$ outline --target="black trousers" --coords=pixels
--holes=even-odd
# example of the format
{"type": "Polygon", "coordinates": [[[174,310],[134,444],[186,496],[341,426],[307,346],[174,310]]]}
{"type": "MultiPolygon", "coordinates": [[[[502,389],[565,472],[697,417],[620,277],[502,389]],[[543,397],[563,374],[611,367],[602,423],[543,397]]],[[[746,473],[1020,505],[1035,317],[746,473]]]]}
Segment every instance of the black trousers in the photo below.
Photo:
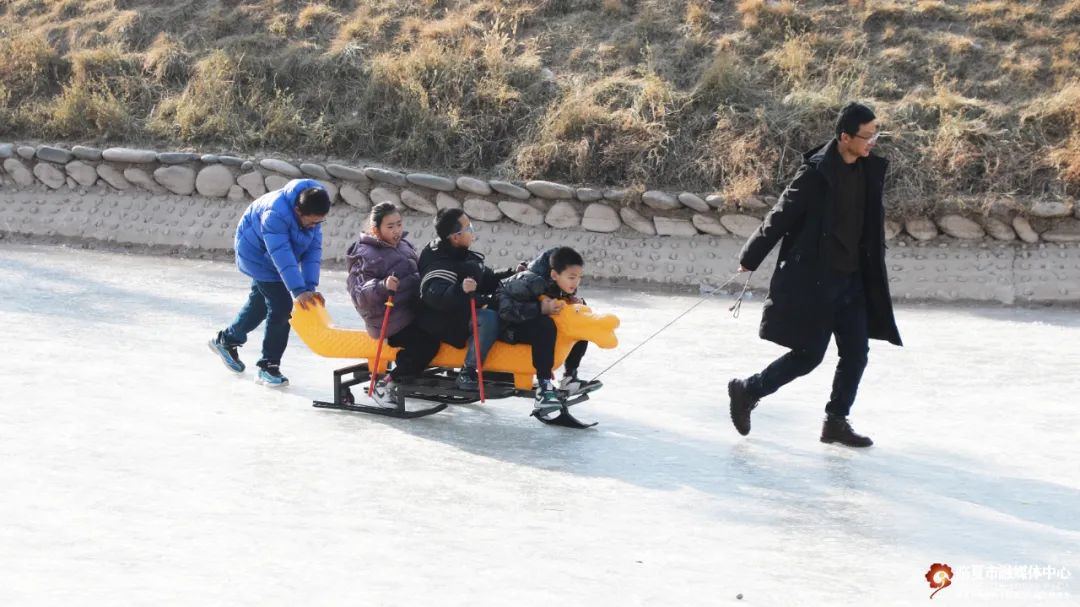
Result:
{"type": "MultiPolygon", "coordinates": [[[[542,316],[516,325],[514,333],[516,342],[531,345],[532,361],[538,379],[553,379],[554,350],[557,333],[554,321],[549,316],[542,316]]],[[[565,362],[565,368],[568,374],[576,371],[587,349],[588,342],[580,341],[574,344],[565,362]]]]}
{"type": "Polygon", "coordinates": [[[765,369],[747,380],[748,390],[758,398],[772,394],[788,383],[811,372],[822,362],[831,339],[835,336],[839,358],[833,381],[832,393],[825,409],[828,414],[847,417],[853,406],[861,379],[868,362],[868,325],[865,295],[861,275],[857,272],[850,275],[834,276],[827,288],[828,297],[834,302],[835,315],[828,326],[821,329],[814,344],[809,348],[790,351],[773,362],[765,369]]]}
{"type": "Polygon", "coordinates": [[[419,375],[425,370],[440,348],[440,339],[428,333],[416,323],[412,323],[388,338],[388,345],[402,349],[396,355],[396,367],[391,371],[395,379],[399,380],[419,375]]]}
{"type": "Polygon", "coordinates": [[[571,375],[575,374],[578,369],[583,358],[587,350],[588,341],[577,341],[574,345],[568,355],[564,365],[565,374],[571,375]]]}

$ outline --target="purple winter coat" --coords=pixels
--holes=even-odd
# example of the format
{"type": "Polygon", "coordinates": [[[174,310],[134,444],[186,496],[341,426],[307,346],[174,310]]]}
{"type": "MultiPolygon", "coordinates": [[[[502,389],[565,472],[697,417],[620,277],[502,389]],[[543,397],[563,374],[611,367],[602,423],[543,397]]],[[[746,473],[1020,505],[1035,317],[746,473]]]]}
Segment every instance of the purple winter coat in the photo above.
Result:
{"type": "Polygon", "coordinates": [[[389,319],[386,336],[392,336],[407,326],[414,320],[419,298],[419,276],[417,266],[418,254],[413,245],[403,236],[396,248],[368,233],[363,233],[347,252],[348,273],[347,288],[357,310],[365,322],[367,332],[374,338],[379,338],[388,292],[383,281],[392,273],[400,280],[389,319]]]}

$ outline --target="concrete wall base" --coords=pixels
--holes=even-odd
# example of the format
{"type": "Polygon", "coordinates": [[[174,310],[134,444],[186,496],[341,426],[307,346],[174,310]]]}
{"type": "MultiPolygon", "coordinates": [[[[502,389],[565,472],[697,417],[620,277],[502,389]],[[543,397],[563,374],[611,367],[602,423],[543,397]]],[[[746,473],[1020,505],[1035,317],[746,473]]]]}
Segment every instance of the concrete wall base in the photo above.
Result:
{"type": "MultiPolygon", "coordinates": [[[[228,257],[237,220],[248,203],[188,196],[160,195],[142,191],[122,192],[95,186],[83,192],[36,189],[7,190],[0,193],[0,233],[24,239],[142,247],[146,252],[167,254],[179,251],[215,257],[228,257]]],[[[887,257],[892,293],[897,301],[912,300],[997,302],[1005,304],[1042,303],[1080,303],[1080,244],[1032,244],[943,239],[922,243],[901,238],[891,241],[887,257]]],[[[708,288],[726,282],[736,267],[742,240],[731,236],[658,237],[641,235],[626,228],[610,234],[543,227],[530,227],[506,222],[486,223],[477,221],[477,250],[487,256],[491,266],[504,266],[528,259],[548,247],[561,244],[577,248],[587,260],[587,275],[607,283],[651,284],[674,289],[708,288]]],[[[324,227],[324,250],[330,266],[339,266],[349,245],[366,226],[365,216],[339,204],[331,214],[324,227]]],[[[435,237],[431,216],[406,211],[405,221],[410,240],[419,247],[435,237]]],[[[770,258],[754,276],[752,284],[760,290],[766,286],[774,263],[770,258]]]]}

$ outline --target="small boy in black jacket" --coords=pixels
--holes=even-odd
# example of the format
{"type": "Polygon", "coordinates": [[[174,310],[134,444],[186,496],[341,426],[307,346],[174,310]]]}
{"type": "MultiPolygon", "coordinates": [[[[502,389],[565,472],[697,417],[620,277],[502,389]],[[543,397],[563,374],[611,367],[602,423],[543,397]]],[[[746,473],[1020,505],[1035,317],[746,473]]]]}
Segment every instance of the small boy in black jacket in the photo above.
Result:
{"type": "Polygon", "coordinates": [[[599,381],[583,381],[577,378],[577,370],[587,348],[587,342],[579,341],[573,347],[566,360],[564,376],[558,388],[554,385],[553,374],[556,327],[551,316],[558,314],[567,303],[585,303],[575,295],[583,275],[584,262],[580,254],[570,247],[560,247],[547,251],[531,262],[528,269],[504,280],[498,293],[498,313],[502,325],[501,339],[509,343],[529,343],[532,347],[532,358],[539,385],[536,394],[536,406],[548,406],[559,403],[559,391],[571,395],[594,391],[602,386],[599,381]]]}

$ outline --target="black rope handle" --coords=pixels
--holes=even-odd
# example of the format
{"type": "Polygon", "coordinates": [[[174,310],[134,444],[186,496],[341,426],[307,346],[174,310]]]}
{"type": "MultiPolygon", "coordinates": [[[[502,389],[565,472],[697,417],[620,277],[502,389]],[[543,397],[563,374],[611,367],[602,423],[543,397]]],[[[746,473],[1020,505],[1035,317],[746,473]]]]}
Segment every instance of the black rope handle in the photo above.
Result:
{"type": "Polygon", "coordinates": [[[738,318],[741,310],[741,306],[746,296],[749,292],[749,285],[754,271],[750,271],[740,293],[735,302],[729,307],[729,311],[733,313],[733,318],[738,318]]]}

